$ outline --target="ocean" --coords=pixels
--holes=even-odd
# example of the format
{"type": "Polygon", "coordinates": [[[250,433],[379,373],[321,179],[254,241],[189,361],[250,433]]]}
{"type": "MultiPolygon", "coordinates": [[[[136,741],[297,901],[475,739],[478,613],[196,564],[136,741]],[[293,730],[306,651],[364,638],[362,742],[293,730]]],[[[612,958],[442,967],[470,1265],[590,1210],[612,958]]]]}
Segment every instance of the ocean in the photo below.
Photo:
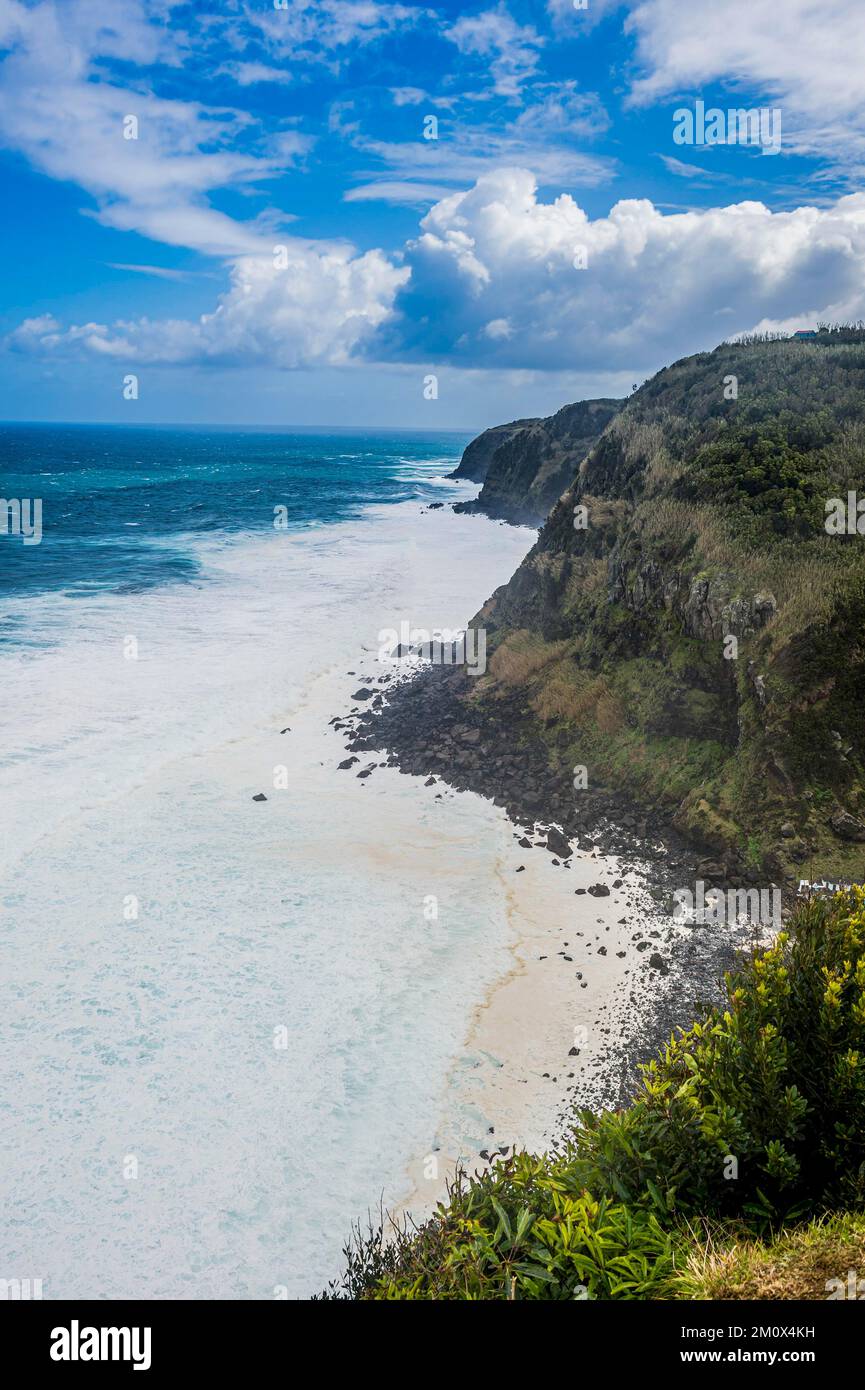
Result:
{"type": "MultiPolygon", "coordinates": [[[[522,559],[535,533],[428,506],[475,494],[475,486],[446,479],[467,440],[455,434],[245,431],[0,425],[3,497],[42,499],[42,543],[0,536],[0,1277],[42,1279],[46,1298],[305,1298],[337,1273],[351,1222],[406,1194],[408,1164],[435,1150],[443,1123],[453,1125],[452,1078],[475,1008],[511,964],[500,859],[513,835],[502,812],[471,794],[456,796],[382,766],[366,779],[336,768],[346,749],[329,721],[349,710],[356,687],[376,675],[380,629],[461,627],[522,559]]],[[[467,1112],[457,1119],[468,1150],[483,1146],[483,1115],[467,1112]]]]}

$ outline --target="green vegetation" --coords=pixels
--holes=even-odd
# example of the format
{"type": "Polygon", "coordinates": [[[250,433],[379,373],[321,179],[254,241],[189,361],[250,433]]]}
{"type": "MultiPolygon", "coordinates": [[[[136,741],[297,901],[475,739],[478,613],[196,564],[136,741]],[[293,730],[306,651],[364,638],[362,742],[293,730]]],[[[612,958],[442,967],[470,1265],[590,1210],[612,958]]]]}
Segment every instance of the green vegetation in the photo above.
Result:
{"type": "Polygon", "coordinates": [[[488,628],[490,665],[468,697],[493,713],[502,696],[521,699],[524,735],[543,736],[565,785],[574,762],[587,765],[590,786],[616,786],[653,805],[666,805],[683,833],[727,864],[728,872],[859,879],[865,859],[865,639],[865,536],[826,534],[826,501],[865,491],[865,331],[855,325],[829,329],[806,341],[761,337],[696,355],[659,372],[629,399],[582,462],[569,494],[552,511],[533,551],[477,617],[488,628]],[[586,507],[588,526],[574,529],[575,507],[586,507]],[[735,658],[724,644],[736,637],[735,658]],[[531,661],[518,659],[531,646],[531,661]]]}
{"type": "Polygon", "coordinates": [[[599,1115],[581,1112],[558,1151],[542,1157],[516,1152],[479,1177],[459,1176],[435,1216],[418,1229],[371,1230],[351,1243],[345,1278],[325,1296],[373,1299],[573,1299],[825,1296],[825,1279],[844,1276],[862,1255],[865,1221],[865,889],[857,888],[829,903],[814,900],[802,905],[770,950],[755,952],[726,981],[726,1000],[672,1040],[657,1058],[643,1067],[639,1091],[628,1108],[599,1115]]]}
{"type": "Polygon", "coordinates": [[[818,1218],[780,1232],[775,1239],[764,1240],[738,1237],[734,1229],[719,1228],[696,1240],[670,1283],[667,1297],[698,1300],[813,1300],[847,1296],[849,1270],[865,1270],[865,1216],[859,1213],[845,1213],[818,1218]]]}

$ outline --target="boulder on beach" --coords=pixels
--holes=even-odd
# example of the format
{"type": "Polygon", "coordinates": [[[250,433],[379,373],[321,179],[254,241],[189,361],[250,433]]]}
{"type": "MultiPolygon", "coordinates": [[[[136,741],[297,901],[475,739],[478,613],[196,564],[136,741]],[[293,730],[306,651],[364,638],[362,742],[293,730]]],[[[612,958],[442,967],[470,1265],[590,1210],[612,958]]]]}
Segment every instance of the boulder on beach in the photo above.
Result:
{"type": "Polygon", "coordinates": [[[552,826],[547,833],[546,847],[549,851],[563,858],[567,858],[572,855],[573,851],[570,841],[558,827],[552,826]]]}

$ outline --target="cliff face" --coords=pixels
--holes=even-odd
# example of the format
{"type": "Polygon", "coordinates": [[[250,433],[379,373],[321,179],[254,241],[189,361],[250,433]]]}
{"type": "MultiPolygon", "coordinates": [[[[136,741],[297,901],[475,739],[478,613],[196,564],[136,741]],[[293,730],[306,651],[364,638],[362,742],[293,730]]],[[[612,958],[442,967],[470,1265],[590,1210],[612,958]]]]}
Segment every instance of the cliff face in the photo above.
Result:
{"type": "Polygon", "coordinates": [[[459,464],[449,477],[483,482],[493,456],[500,445],[525,428],[539,423],[534,419],[524,419],[490,428],[469,443],[464,451],[459,464]]]}
{"type": "Polygon", "coordinates": [[[645,803],[666,806],[690,838],[735,868],[862,879],[865,849],[865,535],[826,533],[826,501],[865,493],[865,334],[851,341],[827,335],[807,344],[784,341],[726,345],[663,370],[629,399],[584,458],[573,486],[555,507],[531,553],[473,621],[488,630],[489,666],[463,698],[494,721],[498,710],[520,708],[514,741],[541,733],[564,780],[585,766],[589,785],[616,785],[645,803]]]}
{"type": "Polygon", "coordinates": [[[621,406],[621,402],[609,398],[585,401],[566,406],[550,417],[527,422],[499,442],[490,457],[482,490],[476,502],[460,505],[459,510],[479,510],[490,516],[521,524],[540,525],[558,499],[573,481],[580,463],[621,406]]]}

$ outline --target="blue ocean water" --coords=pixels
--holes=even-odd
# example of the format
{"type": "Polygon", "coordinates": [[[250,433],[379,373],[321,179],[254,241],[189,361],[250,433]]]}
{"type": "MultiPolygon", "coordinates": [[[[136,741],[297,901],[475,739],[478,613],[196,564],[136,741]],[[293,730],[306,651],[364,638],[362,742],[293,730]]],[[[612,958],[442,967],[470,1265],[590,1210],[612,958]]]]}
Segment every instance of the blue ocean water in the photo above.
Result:
{"type": "Polygon", "coordinates": [[[455,467],[468,436],[457,432],[308,431],[285,433],[197,428],[0,424],[0,493],[5,498],[41,498],[43,538],[38,545],[23,545],[19,539],[0,536],[0,593],[91,592],[95,589],[131,593],[169,582],[197,580],[202,572],[194,540],[208,533],[273,532],[275,506],[286,507],[289,528],[329,524],[357,517],[368,504],[434,499],[439,476],[455,467]]]}
{"type": "MultiPolygon", "coordinates": [[[[447,435],[0,426],[3,497],[43,498],[42,543],[0,534],[0,1275],[44,1279],[45,1297],[272,1298],[279,1287],[304,1297],[336,1273],[351,1221],[408,1190],[408,1164],[436,1149],[450,1070],[486,988],[509,968],[502,847],[513,843],[503,812],[476,797],[449,798],[390,767],[362,780],[341,769],[346,742],[333,725],[363,681],[380,679],[379,632],[407,622],[430,629],[462,626],[529,549],[533,533],[454,512],[447,504],[475,490],[448,478],[464,439],[447,435]],[[424,916],[427,893],[442,903],[438,923],[424,916]],[[274,529],[274,507],[287,508],[288,530],[274,529]]],[[[465,1124],[466,1152],[478,1152],[490,1121],[472,1111],[465,1124]]]]}

